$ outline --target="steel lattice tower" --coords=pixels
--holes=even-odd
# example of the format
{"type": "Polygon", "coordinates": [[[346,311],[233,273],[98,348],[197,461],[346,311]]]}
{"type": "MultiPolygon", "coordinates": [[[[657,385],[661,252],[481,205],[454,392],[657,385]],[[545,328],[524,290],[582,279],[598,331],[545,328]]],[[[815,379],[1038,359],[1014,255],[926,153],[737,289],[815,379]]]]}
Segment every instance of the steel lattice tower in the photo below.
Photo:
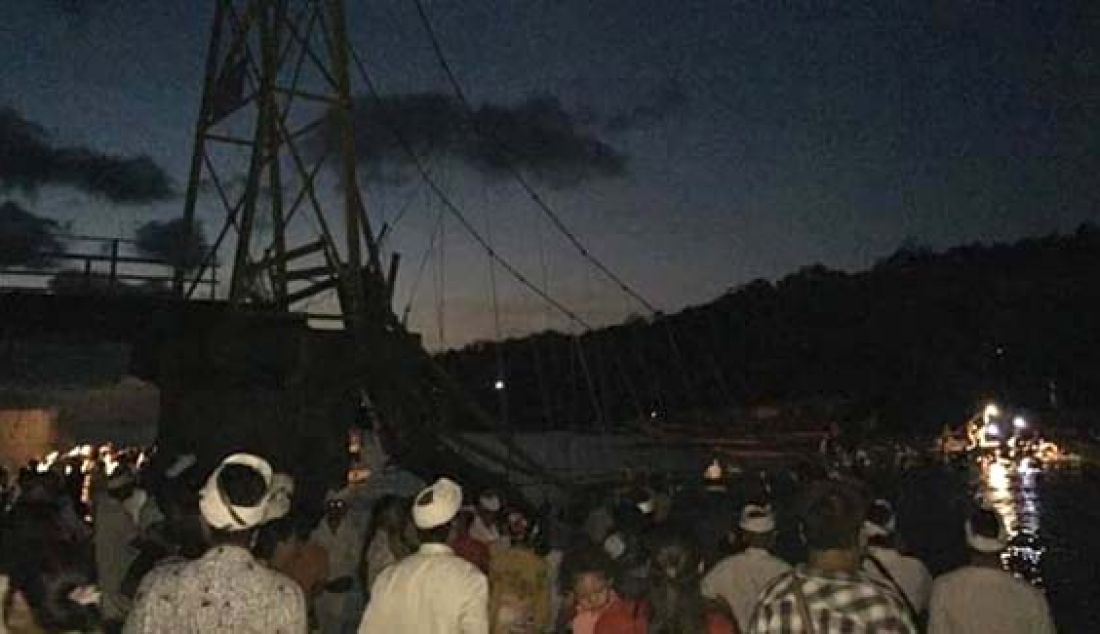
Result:
{"type": "MultiPolygon", "coordinates": [[[[356,176],[344,0],[216,0],[184,208],[185,231],[193,232],[198,213],[218,209],[221,223],[203,269],[221,252],[233,253],[228,299],[231,304],[254,303],[285,310],[324,293],[336,298],[347,327],[376,309],[388,314],[397,260],[383,272],[378,248],[356,176]],[[334,177],[342,200],[331,202],[332,196],[319,195],[321,180],[334,177]]],[[[186,284],[184,271],[176,270],[173,289],[182,297],[191,297],[196,285],[186,284]]]]}

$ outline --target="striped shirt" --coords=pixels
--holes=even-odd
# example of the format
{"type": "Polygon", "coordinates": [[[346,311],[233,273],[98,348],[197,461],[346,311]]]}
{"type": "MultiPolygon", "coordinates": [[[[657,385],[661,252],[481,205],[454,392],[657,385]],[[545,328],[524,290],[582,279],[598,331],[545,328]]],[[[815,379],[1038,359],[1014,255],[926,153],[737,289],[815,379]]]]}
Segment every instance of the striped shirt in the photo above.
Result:
{"type": "Polygon", "coordinates": [[[913,634],[917,632],[904,603],[893,588],[861,573],[851,574],[810,571],[803,565],[795,570],[780,576],[762,592],[750,623],[749,632],[757,634],[803,634],[811,632],[818,634],[848,633],[913,634]],[[805,626],[798,590],[799,586],[813,624],[811,629],[805,626]]]}

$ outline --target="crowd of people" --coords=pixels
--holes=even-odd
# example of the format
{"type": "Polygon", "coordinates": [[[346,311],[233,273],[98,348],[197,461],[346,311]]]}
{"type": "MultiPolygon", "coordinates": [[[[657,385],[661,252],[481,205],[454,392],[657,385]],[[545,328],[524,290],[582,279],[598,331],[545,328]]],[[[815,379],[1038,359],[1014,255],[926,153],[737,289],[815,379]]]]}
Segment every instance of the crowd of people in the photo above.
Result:
{"type": "Polygon", "coordinates": [[[29,466],[3,487],[3,519],[0,528],[0,632],[263,633],[592,634],[680,634],[878,632],[1054,632],[1053,622],[1043,593],[1001,569],[1000,555],[1008,544],[1008,533],[998,514],[977,504],[963,524],[970,562],[934,578],[924,563],[907,551],[893,504],[853,475],[872,468],[874,460],[789,471],[781,478],[762,471],[732,476],[715,460],[700,482],[673,482],[668,477],[631,475],[603,488],[575,492],[563,507],[535,507],[492,488],[466,489],[452,477],[439,477],[430,485],[390,464],[363,482],[349,482],[327,493],[320,514],[296,494],[295,480],[260,456],[242,453],[225,456],[210,473],[190,454],[148,461],[142,453],[77,454],[29,466]]]}

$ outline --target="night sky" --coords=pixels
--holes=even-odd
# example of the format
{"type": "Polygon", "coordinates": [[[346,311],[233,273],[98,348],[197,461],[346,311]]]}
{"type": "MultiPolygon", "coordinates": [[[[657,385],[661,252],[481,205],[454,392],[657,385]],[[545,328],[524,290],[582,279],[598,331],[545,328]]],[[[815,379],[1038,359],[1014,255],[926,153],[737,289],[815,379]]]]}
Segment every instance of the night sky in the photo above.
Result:
{"type": "MultiPolygon", "coordinates": [[[[965,242],[1004,240],[1068,230],[1100,217],[1100,3],[1083,0],[1056,2],[930,1],[545,1],[435,0],[425,4],[456,74],[475,106],[515,107],[533,97],[554,97],[579,134],[614,153],[617,170],[560,164],[533,179],[540,193],[610,267],[666,312],[705,301],[757,277],[777,278],[814,262],[851,270],[867,267],[909,240],[939,248],[965,242]]],[[[212,3],[193,0],[3,0],[0,16],[0,105],[45,128],[51,143],[125,156],[147,155],[164,169],[177,193],[186,181],[212,3]]],[[[581,261],[513,182],[457,156],[435,163],[440,182],[507,258],[590,322],[605,323],[645,311],[581,261]]],[[[441,277],[438,252],[427,264],[413,301],[410,323],[432,348],[494,335],[487,259],[455,223],[448,223],[442,240],[446,272],[441,277]],[[442,342],[437,321],[440,307],[445,316],[442,342]]],[[[367,59],[383,94],[450,93],[411,0],[348,1],[351,42],[367,59]]],[[[182,196],[133,203],[85,191],[62,178],[15,188],[10,174],[0,174],[10,196],[36,213],[71,222],[76,232],[129,236],[140,223],[180,215],[182,196]]],[[[414,178],[400,183],[365,182],[370,212],[379,222],[410,206],[390,245],[406,256],[396,310],[407,302],[440,207],[414,178]]],[[[502,335],[516,334],[565,323],[498,271],[502,335]]]]}

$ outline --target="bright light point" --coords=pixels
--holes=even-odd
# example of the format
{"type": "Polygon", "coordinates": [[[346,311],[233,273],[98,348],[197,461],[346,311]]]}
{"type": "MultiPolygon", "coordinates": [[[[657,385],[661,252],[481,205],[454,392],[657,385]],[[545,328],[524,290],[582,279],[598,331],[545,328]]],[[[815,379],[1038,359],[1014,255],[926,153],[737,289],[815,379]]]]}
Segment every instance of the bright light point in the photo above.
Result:
{"type": "Polygon", "coordinates": [[[1001,413],[999,408],[995,403],[991,403],[986,405],[983,411],[983,416],[987,418],[998,417],[1001,413]]]}
{"type": "Polygon", "coordinates": [[[497,379],[494,384],[494,389],[499,390],[497,391],[502,390],[505,388],[505,384],[503,380],[497,379]]]}
{"type": "Polygon", "coordinates": [[[985,431],[986,435],[991,436],[995,436],[993,437],[999,436],[1000,432],[999,428],[994,424],[990,424],[986,426],[985,431]]]}
{"type": "Polygon", "coordinates": [[[1017,429],[1023,429],[1027,427],[1027,421],[1022,417],[1018,416],[1013,419],[1013,426],[1017,429]]]}
{"type": "Polygon", "coordinates": [[[656,419],[658,415],[657,410],[656,412],[655,410],[650,412],[650,418],[652,419],[656,419]]]}

